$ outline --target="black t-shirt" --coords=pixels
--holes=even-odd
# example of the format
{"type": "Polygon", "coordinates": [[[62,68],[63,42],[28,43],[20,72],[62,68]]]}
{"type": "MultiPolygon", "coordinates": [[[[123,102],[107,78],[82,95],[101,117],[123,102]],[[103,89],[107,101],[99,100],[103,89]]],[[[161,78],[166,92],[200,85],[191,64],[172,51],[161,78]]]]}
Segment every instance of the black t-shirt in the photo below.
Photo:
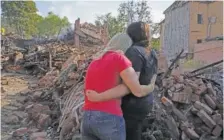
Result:
{"type": "MultiPolygon", "coordinates": [[[[141,85],[148,85],[150,82],[153,75],[153,74],[157,73],[158,62],[157,61],[156,55],[154,51],[151,51],[150,55],[148,55],[144,47],[134,45],[127,50],[125,54],[128,59],[132,62],[132,66],[136,72],[140,72],[139,80],[141,85]]],[[[150,110],[149,111],[149,106],[153,104],[153,94],[149,94],[148,96],[142,97],[141,98],[137,97],[132,94],[130,94],[122,98],[122,109],[124,113],[124,116],[126,113],[131,114],[135,114],[139,116],[141,119],[141,115],[139,114],[142,114],[142,117],[146,115],[150,110]]]]}

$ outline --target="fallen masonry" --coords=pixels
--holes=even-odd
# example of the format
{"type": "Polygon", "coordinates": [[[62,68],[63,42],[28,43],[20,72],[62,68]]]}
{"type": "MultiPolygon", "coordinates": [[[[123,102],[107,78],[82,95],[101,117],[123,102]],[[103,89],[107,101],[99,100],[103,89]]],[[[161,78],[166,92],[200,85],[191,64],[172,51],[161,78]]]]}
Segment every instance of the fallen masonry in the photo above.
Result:
{"type": "MultiPolygon", "coordinates": [[[[75,48],[69,47],[60,43],[48,43],[41,49],[36,52],[27,54],[15,65],[11,64],[12,67],[6,67],[10,64],[5,63],[3,70],[18,72],[24,69],[31,74],[35,74],[40,80],[36,83],[30,83],[29,90],[20,93],[24,98],[18,99],[18,103],[22,104],[21,110],[15,110],[13,115],[9,116],[6,122],[10,124],[18,124],[22,122],[23,126],[12,133],[12,140],[18,139],[43,140],[63,140],[80,139],[80,129],[83,113],[82,108],[84,101],[83,91],[85,74],[86,70],[92,59],[92,55],[102,50],[102,47],[75,48]],[[50,47],[53,51],[45,48],[50,47]],[[17,70],[15,66],[19,67],[17,70]]],[[[161,85],[156,88],[154,95],[155,99],[153,109],[144,121],[144,126],[142,136],[142,140],[210,140],[214,139],[218,140],[223,138],[223,112],[223,103],[221,99],[223,92],[214,81],[201,77],[190,77],[183,75],[176,76],[174,75],[169,75],[161,80],[161,85]]],[[[2,85],[7,84],[7,81],[3,80],[2,85]]]]}

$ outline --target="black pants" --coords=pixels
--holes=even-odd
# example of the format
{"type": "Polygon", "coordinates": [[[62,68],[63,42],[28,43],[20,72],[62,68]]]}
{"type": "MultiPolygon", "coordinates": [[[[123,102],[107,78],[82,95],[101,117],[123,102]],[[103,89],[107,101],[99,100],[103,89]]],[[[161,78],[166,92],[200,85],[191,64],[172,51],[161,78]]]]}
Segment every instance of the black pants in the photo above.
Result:
{"type": "Polygon", "coordinates": [[[143,119],[142,121],[135,119],[127,117],[123,118],[125,119],[126,129],[126,140],[141,140],[142,129],[142,125],[143,119]]]}

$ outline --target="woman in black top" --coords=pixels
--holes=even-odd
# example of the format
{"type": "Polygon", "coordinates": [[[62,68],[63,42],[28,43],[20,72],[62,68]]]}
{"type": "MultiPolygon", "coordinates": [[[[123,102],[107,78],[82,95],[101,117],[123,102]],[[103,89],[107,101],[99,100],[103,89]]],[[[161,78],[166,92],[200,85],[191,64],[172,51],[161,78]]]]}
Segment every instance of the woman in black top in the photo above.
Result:
{"type": "MultiPolygon", "coordinates": [[[[151,81],[155,83],[155,75],[157,72],[157,60],[155,52],[149,48],[150,34],[149,25],[143,22],[134,22],[128,26],[127,30],[127,34],[129,35],[133,42],[132,46],[125,52],[126,57],[132,62],[132,66],[138,75],[139,77],[139,81],[141,85],[148,85],[151,81]]],[[[105,91],[104,94],[99,94],[94,91],[87,91],[87,95],[90,101],[102,101],[115,98],[124,96],[122,99],[122,108],[123,114],[126,124],[126,140],[140,140],[142,131],[142,123],[147,114],[151,111],[153,104],[153,94],[151,93],[143,97],[137,97],[132,94],[125,95],[119,90],[115,87],[109,91],[105,91]]]]}
{"type": "MultiPolygon", "coordinates": [[[[127,30],[127,33],[131,38],[133,42],[133,45],[127,50],[125,54],[128,59],[132,62],[132,66],[135,70],[138,75],[139,73],[139,80],[140,84],[146,85],[149,84],[153,76],[153,75],[157,73],[157,60],[155,52],[156,51],[150,50],[149,46],[150,36],[149,25],[142,22],[136,22],[131,24],[130,24],[127,30]]],[[[139,98],[133,95],[134,94],[129,94],[122,98],[122,108],[124,116],[124,118],[126,122],[126,140],[139,140],[141,139],[142,127],[142,122],[146,116],[147,115],[148,115],[152,108],[153,104],[153,94],[150,94],[144,97],[139,98]]]]}

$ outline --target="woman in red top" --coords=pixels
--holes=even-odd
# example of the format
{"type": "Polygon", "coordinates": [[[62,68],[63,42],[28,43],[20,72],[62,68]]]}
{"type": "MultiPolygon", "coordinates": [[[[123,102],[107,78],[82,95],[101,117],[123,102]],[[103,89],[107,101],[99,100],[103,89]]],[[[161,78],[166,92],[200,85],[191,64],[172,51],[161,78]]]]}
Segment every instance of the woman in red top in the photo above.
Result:
{"type": "MultiPolygon", "coordinates": [[[[139,97],[145,96],[149,94],[154,89],[155,78],[153,78],[154,81],[147,85],[140,85],[137,74],[133,68],[131,62],[126,58],[122,52],[123,50],[124,52],[133,44],[129,36],[125,34],[118,34],[113,37],[108,44],[105,50],[92,61],[87,70],[85,82],[85,93],[88,90],[93,90],[101,94],[105,91],[110,92],[110,88],[111,89],[115,87],[121,92],[116,96],[121,97],[119,94],[123,95],[124,93],[127,94],[131,92],[135,95],[139,97]],[[120,81],[123,80],[124,84],[120,81]]],[[[92,102],[88,100],[86,94],[85,94],[84,113],[82,127],[82,140],[126,140],[125,123],[121,108],[121,100],[118,98],[100,102],[92,102]]]]}

